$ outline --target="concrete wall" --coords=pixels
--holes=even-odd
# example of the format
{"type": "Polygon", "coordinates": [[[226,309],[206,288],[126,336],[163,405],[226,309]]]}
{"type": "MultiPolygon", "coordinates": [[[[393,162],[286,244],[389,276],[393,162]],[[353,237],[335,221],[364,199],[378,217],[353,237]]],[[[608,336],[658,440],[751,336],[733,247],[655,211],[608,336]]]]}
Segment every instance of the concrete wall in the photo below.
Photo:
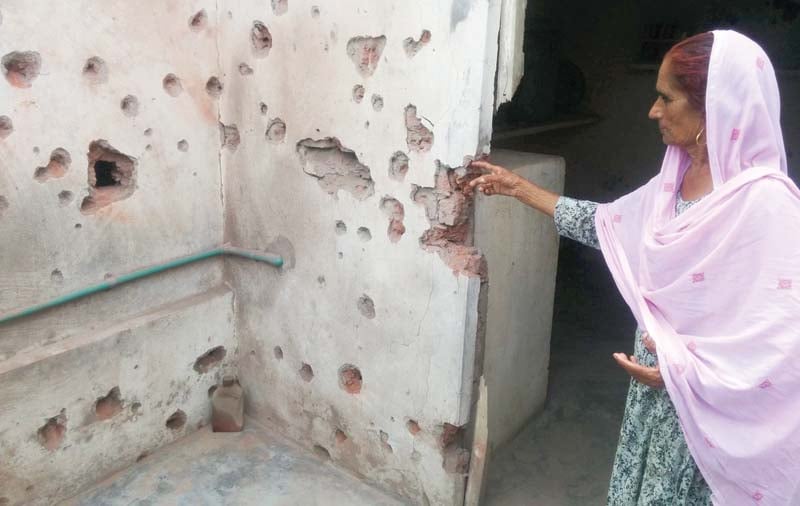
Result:
{"type": "Polygon", "coordinates": [[[229,367],[235,346],[232,323],[233,297],[229,290],[219,288],[160,308],[138,318],[110,325],[94,333],[81,334],[43,348],[27,350],[0,364],[0,402],[3,407],[3,423],[0,427],[0,450],[4,456],[0,467],[1,493],[7,504],[52,504],[94,483],[97,479],[146,457],[148,453],[202,426],[209,417],[208,389],[219,380],[219,371],[229,367]],[[202,374],[196,367],[196,358],[217,345],[231,351],[231,355],[202,374]]]}
{"type": "Polygon", "coordinates": [[[472,202],[461,194],[458,181],[465,159],[488,148],[500,2],[350,2],[346,6],[297,0],[145,3],[87,1],[62,5],[11,0],[0,5],[3,75],[0,90],[0,236],[9,239],[0,259],[0,314],[40,302],[133,269],[229,242],[241,247],[279,252],[288,260],[282,272],[244,261],[212,261],[181,269],[0,327],[0,402],[14,407],[0,418],[0,475],[9,486],[0,491],[0,503],[47,503],[71,493],[206,421],[206,391],[224,369],[237,366],[248,397],[247,411],[321,455],[416,504],[459,504],[463,496],[469,444],[465,427],[470,421],[476,364],[480,363],[478,304],[486,265],[472,243],[472,202]],[[176,408],[187,415],[176,427],[176,408]]]}
{"type": "Polygon", "coordinates": [[[337,4],[292,0],[285,13],[264,10],[263,2],[237,2],[220,21],[225,79],[237,98],[224,103],[222,122],[238,125],[242,144],[222,155],[226,165],[227,239],[245,248],[278,250],[293,259],[282,272],[270,272],[245,262],[231,261],[230,268],[237,294],[237,331],[243,355],[242,366],[250,413],[324,456],[416,504],[459,504],[463,496],[466,444],[461,427],[468,423],[471,403],[481,259],[470,247],[470,202],[459,194],[452,171],[480,149],[479,113],[487,77],[488,22],[489,2],[376,2],[360,1],[337,4]],[[272,35],[270,54],[252,48],[250,35],[255,20],[262,21],[272,35]],[[237,70],[243,62],[255,71],[242,77],[237,70]]]}
{"type": "MultiPolygon", "coordinates": [[[[134,3],[119,1],[36,2],[9,0],[0,4],[0,59],[0,192],[0,314],[41,302],[134,269],[212,247],[223,240],[223,224],[217,100],[206,93],[206,80],[219,73],[214,32],[211,28],[192,31],[188,19],[203,7],[215,18],[211,2],[134,3]],[[100,189],[90,190],[90,164],[98,159],[106,170],[116,163],[117,174],[100,175],[100,189]],[[174,97],[164,89],[164,77],[171,72],[180,77],[182,92],[174,97]]],[[[207,418],[207,391],[223,367],[234,359],[232,293],[223,287],[222,261],[207,261],[0,327],[0,504],[50,504],[195,428],[207,418]],[[224,359],[204,373],[193,370],[196,359],[218,345],[228,352],[224,359]],[[182,426],[170,430],[165,421],[180,408],[187,416],[182,426]]]]}
{"type": "MultiPolygon", "coordinates": [[[[489,448],[500,446],[512,438],[530,418],[543,409],[547,391],[554,295],[559,241],[552,218],[522,205],[514,199],[477,197],[475,223],[475,243],[485,255],[490,273],[486,321],[484,371],[488,397],[489,448]]],[[[553,192],[562,193],[564,185],[564,160],[560,157],[499,150],[493,150],[492,161],[553,192]]]]}

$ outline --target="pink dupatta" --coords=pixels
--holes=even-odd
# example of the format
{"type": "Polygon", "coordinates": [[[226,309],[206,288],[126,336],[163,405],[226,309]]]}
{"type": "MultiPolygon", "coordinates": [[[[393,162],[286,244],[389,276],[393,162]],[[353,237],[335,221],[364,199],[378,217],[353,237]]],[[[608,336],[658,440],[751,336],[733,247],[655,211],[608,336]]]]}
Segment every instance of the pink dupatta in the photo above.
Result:
{"type": "Polygon", "coordinates": [[[668,393],[675,406],[689,449],[712,491],[714,505],[800,505],[800,191],[787,176],[786,158],[779,119],[780,101],[774,70],[764,51],[751,40],[733,31],[715,31],[708,77],[706,105],[706,131],[714,191],[676,218],[675,213],[676,194],[688,163],[686,152],[672,145],[667,148],[660,173],[642,187],[612,203],[598,206],[596,224],[600,246],[617,286],[639,323],[656,342],[659,367],[668,393]]]}

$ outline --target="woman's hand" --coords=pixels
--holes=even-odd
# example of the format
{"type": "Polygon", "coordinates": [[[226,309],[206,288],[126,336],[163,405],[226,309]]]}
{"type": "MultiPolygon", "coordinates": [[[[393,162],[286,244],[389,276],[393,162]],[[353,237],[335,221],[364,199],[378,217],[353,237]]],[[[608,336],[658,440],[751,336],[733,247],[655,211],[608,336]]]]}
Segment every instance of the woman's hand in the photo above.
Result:
{"type": "Polygon", "coordinates": [[[502,195],[514,197],[518,197],[522,188],[526,181],[525,179],[506,169],[500,166],[492,164],[486,161],[479,160],[471,163],[469,168],[476,168],[489,172],[486,174],[480,175],[471,180],[466,187],[467,193],[471,193],[475,189],[486,195],[502,195]]]}
{"type": "Polygon", "coordinates": [[[633,379],[649,387],[659,389],[664,387],[664,383],[658,367],[646,367],[639,364],[637,358],[632,355],[629,357],[623,353],[614,353],[613,357],[621,367],[627,371],[633,379]]]}

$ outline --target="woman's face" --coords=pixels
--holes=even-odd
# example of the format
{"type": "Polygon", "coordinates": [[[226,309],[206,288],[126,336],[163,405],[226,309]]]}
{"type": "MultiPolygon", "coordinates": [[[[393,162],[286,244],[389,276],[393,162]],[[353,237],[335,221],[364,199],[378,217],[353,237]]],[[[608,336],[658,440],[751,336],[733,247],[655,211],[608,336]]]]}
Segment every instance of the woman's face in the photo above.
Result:
{"type": "MultiPolygon", "coordinates": [[[[658,97],[648,113],[650,119],[657,120],[662,135],[662,139],[665,144],[688,148],[696,144],[697,135],[704,126],[704,118],[702,113],[691,106],[687,96],[678,86],[669,69],[669,60],[665,59],[659,70],[656,86],[658,97]]],[[[705,136],[702,136],[700,142],[705,144],[705,136]]]]}

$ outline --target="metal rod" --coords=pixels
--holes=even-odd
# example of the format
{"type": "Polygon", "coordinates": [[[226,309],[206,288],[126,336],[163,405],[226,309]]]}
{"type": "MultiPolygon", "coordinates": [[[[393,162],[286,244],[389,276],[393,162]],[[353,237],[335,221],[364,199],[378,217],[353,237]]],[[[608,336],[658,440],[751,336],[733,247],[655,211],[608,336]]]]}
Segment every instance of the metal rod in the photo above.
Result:
{"type": "Polygon", "coordinates": [[[222,255],[229,255],[266,263],[278,268],[283,267],[284,259],[279,255],[237,248],[229,245],[225,246],[186,256],[137,270],[112,278],[101,283],[84,288],[58,297],[46,302],[23,309],[13,311],[4,315],[0,316],[0,325],[20,318],[29,316],[51,308],[57,307],[82,298],[113,288],[117,286],[185,265],[222,255]]]}

